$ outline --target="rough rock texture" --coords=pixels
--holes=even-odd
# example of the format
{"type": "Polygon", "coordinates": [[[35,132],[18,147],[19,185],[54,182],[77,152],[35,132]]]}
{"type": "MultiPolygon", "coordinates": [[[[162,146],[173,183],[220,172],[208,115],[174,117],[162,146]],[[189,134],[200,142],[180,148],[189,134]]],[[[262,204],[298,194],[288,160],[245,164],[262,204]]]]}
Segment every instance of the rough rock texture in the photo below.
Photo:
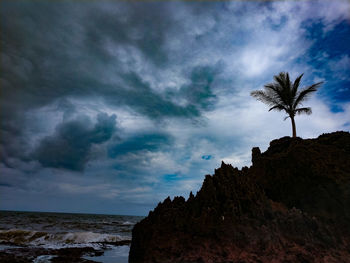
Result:
{"type": "Polygon", "coordinates": [[[285,137],[271,142],[268,150],[262,154],[259,148],[252,148],[252,167],[239,170],[223,163],[213,176],[207,175],[199,192],[195,196],[191,193],[187,201],[182,197],[168,198],[161,203],[143,220],[134,226],[129,259],[129,263],[168,263],[204,262],[208,263],[239,262],[350,262],[350,135],[347,131],[321,135],[318,139],[306,139],[285,137]]]}

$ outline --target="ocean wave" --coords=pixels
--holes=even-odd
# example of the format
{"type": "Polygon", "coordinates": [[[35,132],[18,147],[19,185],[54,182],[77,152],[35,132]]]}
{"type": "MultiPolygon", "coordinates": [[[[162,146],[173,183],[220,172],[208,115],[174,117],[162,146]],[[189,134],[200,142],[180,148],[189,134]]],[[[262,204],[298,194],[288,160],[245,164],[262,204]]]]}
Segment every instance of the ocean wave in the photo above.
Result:
{"type": "Polygon", "coordinates": [[[22,245],[53,247],[64,247],[78,245],[82,245],[86,246],[91,245],[98,243],[104,243],[111,244],[116,243],[122,241],[130,241],[130,237],[125,237],[118,235],[90,232],[61,232],[55,233],[49,232],[37,231],[18,229],[11,229],[9,230],[0,230],[0,243],[10,243],[16,245],[22,245]]]}
{"type": "Polygon", "coordinates": [[[136,224],[129,221],[126,221],[121,224],[123,225],[130,225],[131,226],[136,224]]]}

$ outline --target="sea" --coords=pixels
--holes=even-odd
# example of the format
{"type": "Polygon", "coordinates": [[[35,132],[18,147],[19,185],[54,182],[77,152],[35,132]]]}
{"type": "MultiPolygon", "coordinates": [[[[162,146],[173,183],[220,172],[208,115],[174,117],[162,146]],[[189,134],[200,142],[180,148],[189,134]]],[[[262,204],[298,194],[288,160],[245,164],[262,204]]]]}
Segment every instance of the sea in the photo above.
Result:
{"type": "MultiPolygon", "coordinates": [[[[132,236],[132,230],[134,225],[144,217],[136,216],[89,214],[34,212],[0,211],[0,252],[13,251],[21,251],[21,248],[38,250],[43,249],[81,248],[90,247],[103,252],[98,256],[85,256],[84,258],[98,262],[109,263],[128,263],[129,248],[132,236]]],[[[32,261],[43,263],[50,262],[53,256],[47,255],[37,255],[32,261]]]]}

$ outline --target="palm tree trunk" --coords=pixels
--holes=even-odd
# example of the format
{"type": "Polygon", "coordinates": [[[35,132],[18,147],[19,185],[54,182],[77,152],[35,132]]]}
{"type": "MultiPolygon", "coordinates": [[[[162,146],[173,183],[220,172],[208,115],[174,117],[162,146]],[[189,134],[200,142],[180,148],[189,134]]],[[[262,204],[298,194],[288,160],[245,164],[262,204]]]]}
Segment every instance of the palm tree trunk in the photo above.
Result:
{"type": "Polygon", "coordinates": [[[293,136],[291,137],[295,138],[296,136],[296,127],[295,123],[294,116],[290,116],[292,124],[292,126],[293,136]]]}

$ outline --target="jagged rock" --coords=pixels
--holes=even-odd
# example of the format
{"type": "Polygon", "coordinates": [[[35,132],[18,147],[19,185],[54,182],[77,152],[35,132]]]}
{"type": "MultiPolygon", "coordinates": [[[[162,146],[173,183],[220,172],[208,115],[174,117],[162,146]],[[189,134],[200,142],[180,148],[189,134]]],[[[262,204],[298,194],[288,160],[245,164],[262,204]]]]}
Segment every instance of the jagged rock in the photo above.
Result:
{"type": "Polygon", "coordinates": [[[259,148],[252,148],[252,167],[240,170],[224,163],[215,171],[214,175],[207,175],[200,190],[195,197],[191,192],[187,202],[183,197],[167,198],[161,203],[143,220],[134,226],[129,258],[130,263],[148,262],[177,263],[203,262],[207,263],[234,262],[350,262],[350,134],[346,132],[336,132],[336,133],[321,135],[318,139],[306,139],[285,137],[271,142],[268,150],[262,154],[259,148]]]}
{"type": "Polygon", "coordinates": [[[261,155],[261,151],[259,147],[253,147],[252,150],[252,163],[254,166],[254,163],[258,160],[261,155]]]}
{"type": "Polygon", "coordinates": [[[285,137],[279,140],[272,141],[268,150],[259,157],[249,171],[249,176],[253,177],[257,184],[261,185],[269,199],[285,204],[289,208],[296,207],[309,214],[327,219],[332,219],[341,223],[350,222],[350,134],[345,132],[337,132],[335,133],[322,135],[317,139],[313,139],[303,140],[299,138],[294,139],[289,137],[285,137]]]}

